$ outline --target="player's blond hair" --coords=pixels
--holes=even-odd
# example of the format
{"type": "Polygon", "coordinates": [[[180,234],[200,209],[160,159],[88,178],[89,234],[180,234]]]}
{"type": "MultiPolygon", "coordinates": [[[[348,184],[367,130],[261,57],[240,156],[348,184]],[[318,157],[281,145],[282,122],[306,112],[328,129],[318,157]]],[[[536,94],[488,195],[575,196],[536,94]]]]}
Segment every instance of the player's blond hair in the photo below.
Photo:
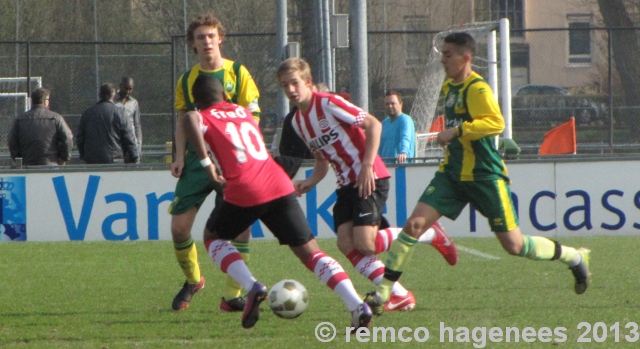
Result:
{"type": "Polygon", "coordinates": [[[307,61],[301,58],[292,57],[283,61],[279,67],[276,76],[279,82],[283,75],[298,72],[301,78],[306,81],[312,81],[312,77],[311,70],[310,66],[307,61]]]}

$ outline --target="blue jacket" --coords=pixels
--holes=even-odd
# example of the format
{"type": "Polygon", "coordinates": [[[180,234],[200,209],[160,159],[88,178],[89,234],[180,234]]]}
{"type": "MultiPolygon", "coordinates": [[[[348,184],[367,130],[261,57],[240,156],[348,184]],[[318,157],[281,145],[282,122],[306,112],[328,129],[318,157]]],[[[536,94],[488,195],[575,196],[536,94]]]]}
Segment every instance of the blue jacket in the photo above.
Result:
{"type": "Polygon", "coordinates": [[[386,162],[390,162],[386,159],[395,159],[398,154],[405,153],[408,158],[415,158],[415,126],[413,120],[409,115],[402,113],[393,122],[389,116],[382,121],[382,131],[380,145],[378,153],[386,162]]]}

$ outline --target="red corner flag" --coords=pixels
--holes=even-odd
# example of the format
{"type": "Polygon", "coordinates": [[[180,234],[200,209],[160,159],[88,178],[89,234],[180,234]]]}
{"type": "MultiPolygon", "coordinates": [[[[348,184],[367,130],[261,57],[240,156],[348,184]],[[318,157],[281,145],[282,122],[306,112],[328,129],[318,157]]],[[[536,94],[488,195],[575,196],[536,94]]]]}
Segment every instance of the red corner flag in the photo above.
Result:
{"type": "Polygon", "coordinates": [[[433,120],[431,126],[430,124],[430,128],[429,133],[438,132],[445,130],[445,124],[444,115],[441,115],[434,120],[433,120]]]}
{"type": "MultiPolygon", "coordinates": [[[[444,115],[440,115],[432,121],[432,123],[430,126],[429,133],[438,133],[445,130],[445,120],[444,115]]],[[[437,138],[434,136],[435,137],[430,137],[429,136],[428,141],[433,141],[437,138]]]]}
{"type": "Polygon", "coordinates": [[[549,131],[544,136],[544,140],[541,145],[538,153],[542,155],[555,154],[575,154],[577,150],[576,143],[575,118],[571,117],[569,121],[556,127],[549,131]]]}

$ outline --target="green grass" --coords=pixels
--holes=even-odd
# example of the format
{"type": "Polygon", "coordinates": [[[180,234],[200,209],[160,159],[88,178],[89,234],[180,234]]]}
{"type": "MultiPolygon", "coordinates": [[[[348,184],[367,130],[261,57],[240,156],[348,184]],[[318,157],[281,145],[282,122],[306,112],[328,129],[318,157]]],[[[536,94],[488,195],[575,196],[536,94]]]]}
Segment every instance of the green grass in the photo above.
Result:
{"type": "MultiPolygon", "coordinates": [[[[350,322],[350,317],[341,301],[294,257],[286,247],[279,246],[273,241],[253,241],[250,267],[256,277],[268,286],[284,278],[293,278],[303,283],[310,291],[310,306],[300,318],[292,320],[280,319],[267,310],[253,329],[246,330],[241,327],[239,313],[220,313],[218,306],[224,279],[199,244],[201,268],[208,285],[193,299],[189,308],[179,313],[170,310],[170,302],[184,280],[169,242],[130,242],[0,243],[0,347],[19,348],[281,348],[387,347],[472,348],[483,347],[470,336],[468,343],[440,343],[440,322],[454,329],[454,340],[458,328],[495,327],[542,328],[566,327],[566,343],[525,342],[493,343],[486,339],[485,348],[636,348],[639,343],[628,343],[623,337],[630,332],[624,328],[629,321],[640,324],[638,291],[640,287],[637,268],[640,263],[640,239],[633,237],[568,238],[563,243],[587,246],[593,250],[591,262],[593,284],[586,294],[578,296],[573,293],[573,279],[569,270],[559,262],[539,262],[508,256],[494,239],[461,238],[456,240],[459,245],[499,257],[499,260],[486,259],[461,251],[458,265],[451,267],[429,246],[420,245],[415,253],[410,268],[402,277],[403,284],[415,293],[418,304],[413,312],[389,313],[374,319],[373,326],[428,328],[431,336],[427,342],[359,343],[351,336],[351,343],[345,343],[345,328],[350,322]],[[604,343],[575,343],[584,330],[576,328],[583,321],[591,323],[604,322],[608,327],[620,322],[621,342],[615,343],[612,331],[604,343]],[[314,328],[322,321],[329,321],[338,328],[338,334],[332,343],[322,343],[315,339],[314,328]]],[[[335,247],[335,239],[319,240],[322,248],[342,263],[360,292],[368,292],[373,287],[357,273],[335,247]]],[[[586,336],[593,339],[593,331],[586,336]]]]}

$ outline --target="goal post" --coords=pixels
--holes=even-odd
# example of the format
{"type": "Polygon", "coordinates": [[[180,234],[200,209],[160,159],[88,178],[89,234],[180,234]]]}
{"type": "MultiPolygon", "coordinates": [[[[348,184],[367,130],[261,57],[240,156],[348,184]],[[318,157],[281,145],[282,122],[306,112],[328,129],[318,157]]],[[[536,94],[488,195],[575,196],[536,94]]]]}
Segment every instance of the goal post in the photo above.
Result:
{"type": "Polygon", "coordinates": [[[465,32],[471,35],[476,40],[478,51],[472,63],[473,69],[486,78],[497,99],[500,92],[503,96],[501,106],[507,127],[504,134],[505,137],[511,138],[510,101],[510,60],[509,37],[509,23],[507,18],[499,21],[471,23],[451,26],[436,34],[433,39],[428,61],[425,67],[425,71],[417,90],[413,105],[409,114],[414,118],[416,129],[416,157],[442,157],[444,153],[432,134],[431,126],[440,109],[442,102],[440,98],[442,84],[445,79],[445,72],[440,62],[442,45],[446,36],[455,32],[465,32]],[[500,72],[498,68],[498,45],[500,49],[500,72]],[[497,41],[496,31],[500,31],[500,42],[497,41]],[[486,53],[481,53],[483,48],[486,48],[486,53]]]}
{"type": "Polygon", "coordinates": [[[30,109],[30,98],[28,93],[24,92],[0,92],[0,104],[4,105],[8,99],[10,102],[17,101],[17,106],[15,116],[22,112],[24,112],[30,109]]]}
{"type": "Polygon", "coordinates": [[[38,76],[29,77],[25,77],[0,77],[0,92],[25,92],[29,94],[34,90],[38,88],[42,88],[42,77],[38,76]]]}
{"type": "Polygon", "coordinates": [[[16,116],[30,109],[31,105],[29,94],[25,92],[0,92],[0,149],[4,149],[8,143],[8,136],[12,122],[16,116]]]}

